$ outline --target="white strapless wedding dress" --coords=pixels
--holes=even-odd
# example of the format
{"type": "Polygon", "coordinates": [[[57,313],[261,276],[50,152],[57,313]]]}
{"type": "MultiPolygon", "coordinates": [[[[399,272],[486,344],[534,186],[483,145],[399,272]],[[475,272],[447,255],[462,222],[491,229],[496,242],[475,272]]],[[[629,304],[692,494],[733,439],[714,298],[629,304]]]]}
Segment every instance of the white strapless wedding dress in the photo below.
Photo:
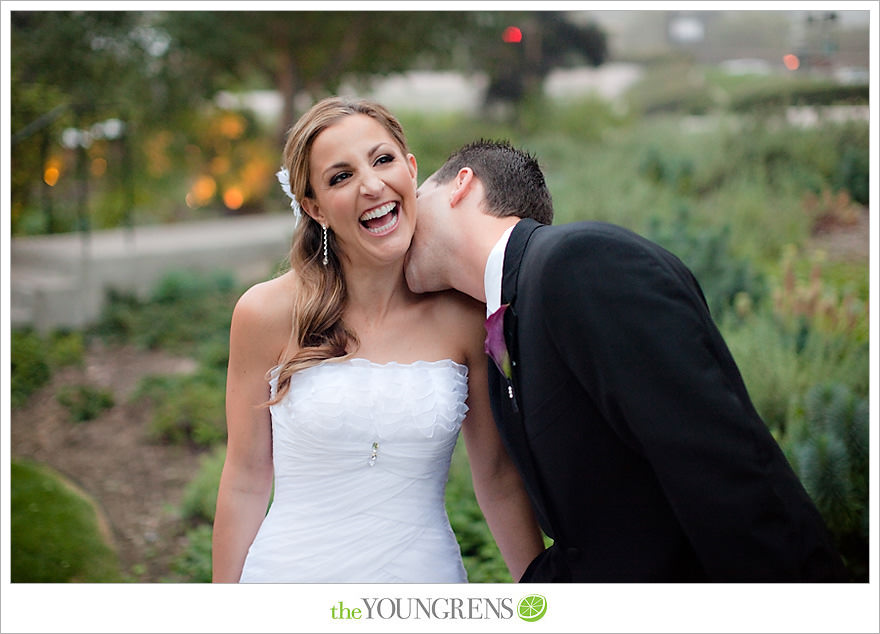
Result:
{"type": "MultiPolygon", "coordinates": [[[[467,409],[467,367],[451,361],[379,364],[362,359],[330,360],[293,374],[289,392],[271,408],[275,485],[273,502],[249,550],[240,582],[356,583],[439,583],[467,581],[459,547],[445,511],[444,495],[452,453],[467,409]]],[[[270,382],[273,397],[277,387],[277,369],[270,382]]]]}

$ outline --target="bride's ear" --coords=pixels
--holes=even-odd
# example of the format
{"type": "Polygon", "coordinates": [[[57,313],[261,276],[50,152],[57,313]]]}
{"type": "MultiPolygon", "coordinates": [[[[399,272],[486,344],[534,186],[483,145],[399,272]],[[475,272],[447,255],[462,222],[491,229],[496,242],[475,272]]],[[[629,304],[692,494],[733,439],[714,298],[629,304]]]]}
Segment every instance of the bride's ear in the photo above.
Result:
{"type": "Polygon", "coordinates": [[[418,171],[416,157],[411,153],[406,156],[408,166],[413,180],[418,189],[418,171]]]}
{"type": "Polygon", "coordinates": [[[317,222],[322,225],[326,224],[326,219],[320,211],[319,207],[314,199],[308,197],[304,197],[300,204],[304,212],[317,222]]]}

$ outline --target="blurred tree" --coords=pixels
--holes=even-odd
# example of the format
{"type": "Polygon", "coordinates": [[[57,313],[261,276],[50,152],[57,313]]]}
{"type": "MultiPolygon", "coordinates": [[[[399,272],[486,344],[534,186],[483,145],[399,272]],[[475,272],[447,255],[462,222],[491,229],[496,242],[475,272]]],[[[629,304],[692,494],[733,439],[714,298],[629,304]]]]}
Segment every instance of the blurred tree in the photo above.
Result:
{"type": "Polygon", "coordinates": [[[477,51],[478,60],[483,58],[489,81],[486,97],[487,103],[502,102],[518,103],[528,96],[540,92],[545,77],[555,68],[587,64],[593,66],[600,66],[608,57],[606,33],[595,23],[584,21],[580,12],[534,11],[530,12],[494,12],[485,15],[484,22],[493,25],[499,36],[507,26],[515,26],[521,33],[521,39],[512,37],[502,46],[491,40],[483,40],[484,51],[477,51]]]}
{"type": "MultiPolygon", "coordinates": [[[[10,14],[12,48],[10,89],[11,99],[12,156],[11,183],[13,232],[20,214],[33,194],[33,184],[40,181],[51,144],[57,147],[62,125],[87,129],[97,122],[107,118],[125,119],[128,125],[137,114],[157,114],[146,107],[152,102],[151,82],[145,80],[152,69],[150,62],[155,56],[155,40],[150,29],[146,14],[131,12],[108,12],[15,11],[10,14]]],[[[50,217],[48,230],[53,230],[50,217]]]]}
{"type": "Polygon", "coordinates": [[[245,12],[166,12],[158,24],[170,37],[170,49],[167,61],[173,73],[190,79],[190,89],[208,97],[223,87],[275,88],[283,96],[283,107],[279,134],[290,127],[296,116],[295,97],[304,91],[314,100],[337,89],[342,81],[449,63],[468,41],[467,35],[476,29],[475,14],[444,12],[249,11],[245,12]]]}
{"type": "MultiPolygon", "coordinates": [[[[86,147],[60,143],[62,130],[74,128],[84,133],[109,118],[124,120],[121,160],[107,160],[107,172],[120,171],[102,180],[104,189],[126,183],[126,209],[142,201],[155,214],[154,191],[181,187],[171,179],[184,180],[191,167],[184,159],[195,151],[190,133],[218,107],[214,101],[218,91],[278,90],[284,102],[277,132],[278,141],[297,116],[297,97],[310,101],[337,91],[343,82],[362,86],[374,76],[417,69],[454,69],[466,73],[486,73],[490,79],[489,97],[516,102],[541,85],[542,78],[555,66],[579,63],[601,64],[607,54],[604,32],[578,19],[584,12],[388,11],[17,11],[12,13],[12,159],[13,233],[70,230],[77,225],[70,219],[75,207],[80,226],[88,224],[89,177],[85,163],[96,159],[86,147]],[[46,180],[44,172],[53,161],[52,151],[68,153],[60,170],[65,191],[46,180]],[[503,41],[502,33],[510,25],[520,24],[523,36],[520,45],[503,41]],[[53,227],[53,199],[64,222],[53,227]],[[34,210],[34,196],[44,199],[44,214],[34,210]],[[27,222],[17,222],[27,209],[27,222]]],[[[102,153],[120,149],[99,148],[102,153]]]]}

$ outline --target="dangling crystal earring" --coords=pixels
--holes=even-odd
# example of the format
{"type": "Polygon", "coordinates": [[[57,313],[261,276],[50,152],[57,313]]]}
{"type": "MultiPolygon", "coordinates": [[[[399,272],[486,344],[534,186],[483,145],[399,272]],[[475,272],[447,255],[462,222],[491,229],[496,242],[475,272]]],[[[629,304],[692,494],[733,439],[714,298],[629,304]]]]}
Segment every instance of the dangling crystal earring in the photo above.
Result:
{"type": "Polygon", "coordinates": [[[323,232],[323,265],[326,267],[328,264],[328,229],[326,224],[322,224],[323,232]]]}

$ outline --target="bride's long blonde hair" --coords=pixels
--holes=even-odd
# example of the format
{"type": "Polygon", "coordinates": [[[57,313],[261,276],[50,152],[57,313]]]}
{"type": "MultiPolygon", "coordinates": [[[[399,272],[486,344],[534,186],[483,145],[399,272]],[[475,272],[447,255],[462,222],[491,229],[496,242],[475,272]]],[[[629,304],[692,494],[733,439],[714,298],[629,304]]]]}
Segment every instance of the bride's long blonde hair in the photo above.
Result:
{"type": "MultiPolygon", "coordinates": [[[[307,214],[303,212],[294,233],[289,258],[291,270],[297,275],[297,289],[292,301],[291,315],[292,325],[290,342],[281,361],[276,395],[269,403],[278,402],[288,390],[291,376],[298,371],[315,365],[327,359],[345,356],[351,345],[357,346],[357,336],[345,326],[342,317],[347,298],[346,285],[335,236],[328,231],[328,263],[323,265],[323,230],[321,225],[307,214]]],[[[376,102],[330,97],[317,103],[298,120],[289,132],[283,153],[283,165],[289,171],[291,192],[300,203],[306,198],[316,198],[310,180],[310,153],[315,139],[324,130],[345,117],[360,114],[373,118],[385,127],[405,155],[410,152],[400,122],[385,108],[376,102]]]]}

